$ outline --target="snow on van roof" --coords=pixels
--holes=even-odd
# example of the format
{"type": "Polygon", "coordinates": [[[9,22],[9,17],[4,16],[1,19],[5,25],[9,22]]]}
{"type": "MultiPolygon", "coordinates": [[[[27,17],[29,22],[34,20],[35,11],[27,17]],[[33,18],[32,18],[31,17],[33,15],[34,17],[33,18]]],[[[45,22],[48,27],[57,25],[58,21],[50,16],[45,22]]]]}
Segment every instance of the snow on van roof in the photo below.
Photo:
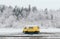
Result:
{"type": "Polygon", "coordinates": [[[25,25],[25,27],[29,27],[30,26],[30,27],[34,26],[38,26],[39,25],[25,25]]]}

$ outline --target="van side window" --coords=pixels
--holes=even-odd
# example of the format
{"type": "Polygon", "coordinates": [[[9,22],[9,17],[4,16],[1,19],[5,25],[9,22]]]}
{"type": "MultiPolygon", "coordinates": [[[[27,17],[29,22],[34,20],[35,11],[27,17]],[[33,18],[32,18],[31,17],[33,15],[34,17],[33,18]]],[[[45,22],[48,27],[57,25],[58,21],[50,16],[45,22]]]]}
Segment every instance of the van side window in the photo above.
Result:
{"type": "Polygon", "coordinates": [[[23,28],[26,29],[26,28],[27,27],[23,28]]]}
{"type": "Polygon", "coordinates": [[[38,28],[39,28],[39,27],[38,26],[38,28]]]}
{"type": "Polygon", "coordinates": [[[33,29],[33,27],[28,27],[31,29],[33,29]]]}

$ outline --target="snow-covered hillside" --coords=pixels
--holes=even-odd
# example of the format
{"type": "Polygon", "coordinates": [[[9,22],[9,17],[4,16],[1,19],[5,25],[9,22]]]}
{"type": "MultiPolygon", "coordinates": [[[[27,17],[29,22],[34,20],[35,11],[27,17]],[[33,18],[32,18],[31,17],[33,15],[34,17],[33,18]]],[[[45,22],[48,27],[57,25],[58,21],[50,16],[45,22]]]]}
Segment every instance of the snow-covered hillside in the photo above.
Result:
{"type": "Polygon", "coordinates": [[[29,6],[28,8],[18,7],[16,5],[14,9],[12,6],[10,6],[0,5],[0,28],[9,28],[7,27],[12,28],[18,28],[22,27],[26,25],[39,25],[42,29],[42,27],[46,28],[53,27],[58,27],[59,29],[60,25],[60,9],[58,10],[48,10],[47,8],[45,9],[39,9],[39,10],[35,7],[33,7],[29,6]]]}

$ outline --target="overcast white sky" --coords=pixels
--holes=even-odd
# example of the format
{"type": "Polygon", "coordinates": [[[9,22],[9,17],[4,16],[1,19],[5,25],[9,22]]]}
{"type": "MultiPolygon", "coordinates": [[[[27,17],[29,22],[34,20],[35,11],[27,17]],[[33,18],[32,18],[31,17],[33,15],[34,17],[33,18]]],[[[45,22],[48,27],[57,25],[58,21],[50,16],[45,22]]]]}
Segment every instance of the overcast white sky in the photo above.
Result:
{"type": "Polygon", "coordinates": [[[16,5],[20,7],[23,6],[24,7],[28,7],[29,3],[31,6],[36,6],[37,8],[46,9],[44,8],[52,9],[56,9],[60,8],[60,0],[0,0],[0,4],[2,4],[14,6],[16,5]]]}

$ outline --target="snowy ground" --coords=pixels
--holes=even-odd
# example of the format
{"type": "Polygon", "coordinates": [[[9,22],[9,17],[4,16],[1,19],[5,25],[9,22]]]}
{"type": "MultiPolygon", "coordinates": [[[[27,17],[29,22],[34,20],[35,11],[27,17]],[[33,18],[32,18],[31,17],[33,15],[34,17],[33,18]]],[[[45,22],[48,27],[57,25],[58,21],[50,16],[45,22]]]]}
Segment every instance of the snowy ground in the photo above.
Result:
{"type": "Polygon", "coordinates": [[[60,39],[60,29],[56,28],[50,28],[40,29],[40,33],[38,34],[26,34],[22,33],[22,29],[18,28],[19,29],[15,28],[0,28],[0,36],[31,36],[29,37],[0,37],[0,39],[26,39],[24,38],[29,39],[35,39],[33,38],[38,39],[38,38],[41,39],[58,39],[59,38],[60,39]],[[41,36],[39,37],[33,37],[35,36],[41,36]]]}
{"type": "MultiPolygon", "coordinates": [[[[20,35],[24,35],[23,33],[23,29],[21,28],[22,29],[18,28],[0,28],[0,35],[8,35],[12,34],[10,35],[15,34],[19,34],[20,32],[20,35]],[[22,33],[23,34],[21,34],[21,33],[22,33]]],[[[40,33],[60,33],[60,29],[56,28],[51,28],[43,29],[45,28],[40,28],[40,33]]]]}

